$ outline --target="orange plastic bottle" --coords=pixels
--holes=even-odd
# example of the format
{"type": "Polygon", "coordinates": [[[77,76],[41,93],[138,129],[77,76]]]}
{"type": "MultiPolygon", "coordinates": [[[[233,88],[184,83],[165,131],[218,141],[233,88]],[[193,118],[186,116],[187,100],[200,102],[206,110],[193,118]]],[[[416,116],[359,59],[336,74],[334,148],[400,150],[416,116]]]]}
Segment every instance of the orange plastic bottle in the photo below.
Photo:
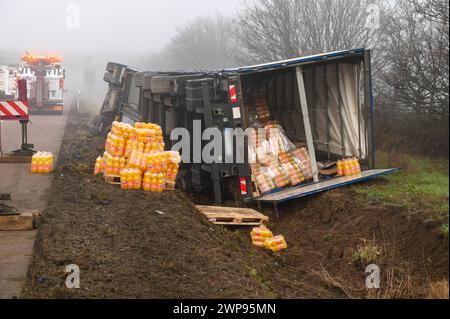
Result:
{"type": "Polygon", "coordinates": [[[343,166],[344,176],[349,176],[351,175],[351,171],[350,164],[348,159],[345,159],[344,162],[343,166]]]}
{"type": "Polygon", "coordinates": [[[344,174],[342,162],[343,161],[339,160],[337,162],[337,175],[340,176],[344,176],[344,174]]]}

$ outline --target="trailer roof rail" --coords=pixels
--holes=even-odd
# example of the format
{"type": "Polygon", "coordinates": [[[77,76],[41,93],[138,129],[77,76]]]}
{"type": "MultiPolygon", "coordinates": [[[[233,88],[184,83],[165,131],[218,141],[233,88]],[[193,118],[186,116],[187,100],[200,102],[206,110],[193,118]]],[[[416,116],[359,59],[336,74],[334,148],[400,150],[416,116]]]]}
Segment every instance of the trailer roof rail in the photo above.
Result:
{"type": "Polygon", "coordinates": [[[314,55],[279,61],[261,64],[251,66],[247,66],[235,68],[224,69],[222,72],[227,73],[235,72],[236,73],[249,73],[258,72],[289,67],[296,66],[303,64],[315,62],[319,62],[330,59],[340,58],[348,56],[364,54],[366,48],[359,48],[355,49],[332,52],[314,55]]]}

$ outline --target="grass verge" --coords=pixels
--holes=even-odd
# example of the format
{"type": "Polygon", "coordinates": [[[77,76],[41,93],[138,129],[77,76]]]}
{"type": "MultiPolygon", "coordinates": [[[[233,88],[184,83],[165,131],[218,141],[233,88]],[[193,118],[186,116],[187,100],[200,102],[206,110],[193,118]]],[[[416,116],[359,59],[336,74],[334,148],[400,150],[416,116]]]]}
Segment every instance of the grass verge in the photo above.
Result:
{"type": "Polygon", "coordinates": [[[364,195],[373,200],[380,201],[388,205],[401,206],[406,206],[412,212],[424,212],[427,214],[426,218],[442,221],[443,225],[441,229],[443,236],[448,237],[449,205],[449,159],[434,159],[404,155],[400,157],[394,158],[385,154],[379,154],[378,159],[378,167],[382,168],[389,167],[403,167],[402,171],[381,178],[380,182],[353,186],[354,191],[364,195]]]}

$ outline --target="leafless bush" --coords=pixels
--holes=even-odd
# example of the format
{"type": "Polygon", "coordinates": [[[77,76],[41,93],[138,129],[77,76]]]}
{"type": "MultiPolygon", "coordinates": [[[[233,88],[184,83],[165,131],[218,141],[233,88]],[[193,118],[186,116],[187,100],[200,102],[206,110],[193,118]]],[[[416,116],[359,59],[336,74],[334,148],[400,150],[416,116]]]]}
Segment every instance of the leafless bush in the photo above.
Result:
{"type": "Polygon", "coordinates": [[[448,157],[449,153],[449,131],[448,120],[433,120],[411,112],[407,113],[399,112],[393,108],[383,112],[376,112],[376,126],[375,124],[376,133],[377,149],[392,155],[404,153],[428,156],[448,157]]]}

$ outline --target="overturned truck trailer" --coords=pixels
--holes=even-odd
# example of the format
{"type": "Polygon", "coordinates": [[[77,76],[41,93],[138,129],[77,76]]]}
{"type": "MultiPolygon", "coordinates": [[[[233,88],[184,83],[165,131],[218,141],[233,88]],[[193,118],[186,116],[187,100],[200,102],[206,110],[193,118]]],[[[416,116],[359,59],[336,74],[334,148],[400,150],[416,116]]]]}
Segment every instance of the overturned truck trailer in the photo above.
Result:
{"type": "MultiPolygon", "coordinates": [[[[399,169],[375,169],[375,146],[373,120],[373,105],[371,81],[370,50],[354,49],[246,67],[204,72],[167,73],[161,72],[143,72],[115,63],[108,64],[105,80],[111,85],[102,110],[104,128],[116,117],[131,124],[140,121],[157,123],[162,127],[165,135],[166,145],[173,146],[178,141],[171,141],[170,136],[175,128],[186,128],[192,139],[189,150],[183,149],[184,164],[178,178],[178,185],[181,190],[189,192],[213,190],[216,203],[220,203],[229,198],[245,201],[269,202],[275,205],[297,198],[303,197],[393,172],[399,169]],[[310,167],[310,174],[299,183],[275,184],[268,191],[262,192],[258,190],[255,167],[261,167],[253,161],[257,157],[252,140],[246,138],[243,146],[238,143],[232,143],[231,161],[222,159],[231,151],[227,147],[230,143],[229,132],[240,128],[244,130],[253,127],[274,127],[282,127],[282,134],[289,145],[280,155],[280,159],[293,156],[301,168],[301,163],[291,154],[299,154],[298,150],[303,150],[303,159],[310,167]],[[201,123],[201,129],[214,128],[221,133],[223,151],[214,162],[204,161],[199,151],[193,146],[199,138],[194,123],[201,123]],[[342,158],[358,158],[363,173],[350,176],[336,176],[333,172],[333,165],[342,158]],[[243,154],[245,159],[241,162],[236,159],[243,154]]],[[[202,149],[210,141],[202,141],[202,149]]]]}

